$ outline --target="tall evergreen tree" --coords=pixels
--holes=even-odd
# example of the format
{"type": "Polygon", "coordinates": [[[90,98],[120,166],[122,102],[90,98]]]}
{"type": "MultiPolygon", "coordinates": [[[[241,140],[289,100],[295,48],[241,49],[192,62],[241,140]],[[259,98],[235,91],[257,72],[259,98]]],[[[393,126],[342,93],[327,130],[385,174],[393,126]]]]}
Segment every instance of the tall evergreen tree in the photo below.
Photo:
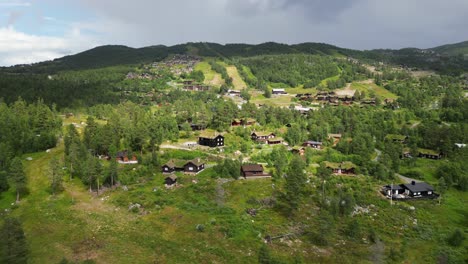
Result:
{"type": "Polygon", "coordinates": [[[23,194],[27,192],[26,185],[27,181],[22,162],[20,158],[16,157],[12,161],[10,165],[10,177],[14,184],[14,186],[16,190],[16,202],[20,202],[20,196],[23,194]]]}
{"type": "Polygon", "coordinates": [[[13,218],[7,218],[4,223],[0,231],[0,263],[17,264],[27,263],[28,251],[26,239],[21,224],[17,219],[13,218]]]}
{"type": "Polygon", "coordinates": [[[52,194],[54,195],[63,190],[63,186],[62,184],[63,178],[63,173],[62,166],[57,158],[53,158],[50,162],[49,167],[50,172],[49,174],[50,182],[50,186],[52,194]]]}
{"type": "Polygon", "coordinates": [[[295,156],[291,161],[288,168],[285,189],[286,193],[285,194],[286,201],[288,208],[291,213],[298,209],[300,204],[300,200],[304,191],[306,182],[307,181],[307,177],[304,171],[305,167],[305,163],[300,156],[295,156]]]}

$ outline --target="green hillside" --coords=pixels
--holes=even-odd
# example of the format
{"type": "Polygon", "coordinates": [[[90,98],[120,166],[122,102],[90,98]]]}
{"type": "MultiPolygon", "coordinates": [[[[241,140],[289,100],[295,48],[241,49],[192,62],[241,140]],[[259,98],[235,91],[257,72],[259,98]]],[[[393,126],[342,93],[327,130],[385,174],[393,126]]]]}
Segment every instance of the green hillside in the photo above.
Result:
{"type": "Polygon", "coordinates": [[[468,41],[464,41],[464,42],[457,43],[455,44],[451,44],[440,46],[433,48],[429,49],[431,50],[442,54],[452,55],[453,56],[460,55],[464,55],[468,54],[468,41]]]}

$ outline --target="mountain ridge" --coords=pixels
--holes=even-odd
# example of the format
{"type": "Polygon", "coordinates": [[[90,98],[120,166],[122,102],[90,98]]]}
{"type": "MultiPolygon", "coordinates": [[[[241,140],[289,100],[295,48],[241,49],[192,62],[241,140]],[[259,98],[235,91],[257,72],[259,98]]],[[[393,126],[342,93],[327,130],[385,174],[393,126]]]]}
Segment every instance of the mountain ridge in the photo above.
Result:
{"type": "Polygon", "coordinates": [[[268,42],[257,44],[251,44],[235,43],[221,44],[209,42],[190,42],[171,46],[157,45],[139,48],[135,48],[122,45],[103,45],[82,52],[48,61],[27,65],[19,65],[0,68],[4,71],[23,73],[52,73],[67,70],[75,70],[99,68],[121,65],[133,65],[162,60],[172,54],[187,54],[205,57],[219,57],[226,58],[301,53],[310,54],[354,57],[360,59],[376,61],[383,61],[395,64],[402,64],[411,66],[424,64],[424,61],[431,61],[434,53],[452,56],[460,55],[462,51],[468,52],[468,41],[444,45],[428,49],[409,48],[395,49],[356,50],[344,48],[329,44],[316,42],[308,42],[296,44],[286,44],[274,42],[268,42]]]}

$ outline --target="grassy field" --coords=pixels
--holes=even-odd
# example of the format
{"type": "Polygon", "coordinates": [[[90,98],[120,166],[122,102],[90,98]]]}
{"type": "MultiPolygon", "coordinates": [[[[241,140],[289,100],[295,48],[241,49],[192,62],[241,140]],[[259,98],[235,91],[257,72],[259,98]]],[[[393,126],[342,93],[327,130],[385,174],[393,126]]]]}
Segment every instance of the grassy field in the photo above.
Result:
{"type": "Polygon", "coordinates": [[[263,93],[257,92],[259,91],[254,91],[252,94],[251,102],[256,104],[269,105],[287,107],[291,104],[292,97],[290,96],[285,95],[277,96],[274,95],[270,98],[268,98],[264,97],[263,93]]]}
{"type": "Polygon", "coordinates": [[[377,96],[381,99],[396,99],[399,97],[384,88],[377,85],[373,83],[365,83],[353,82],[351,85],[351,89],[354,89],[358,91],[365,91],[367,96],[369,96],[370,91],[374,91],[376,95],[377,96]]]}
{"type": "Polygon", "coordinates": [[[204,61],[199,63],[195,66],[195,70],[202,71],[204,74],[205,78],[204,82],[205,84],[214,86],[218,87],[224,84],[224,80],[222,78],[220,74],[212,70],[210,64],[206,61],[204,61]]]}
{"type": "Polygon", "coordinates": [[[225,67],[228,74],[233,80],[233,85],[235,90],[242,90],[248,87],[247,85],[241,77],[238,71],[237,67],[230,65],[226,65],[228,64],[221,62],[217,62],[221,65],[225,67]]]}

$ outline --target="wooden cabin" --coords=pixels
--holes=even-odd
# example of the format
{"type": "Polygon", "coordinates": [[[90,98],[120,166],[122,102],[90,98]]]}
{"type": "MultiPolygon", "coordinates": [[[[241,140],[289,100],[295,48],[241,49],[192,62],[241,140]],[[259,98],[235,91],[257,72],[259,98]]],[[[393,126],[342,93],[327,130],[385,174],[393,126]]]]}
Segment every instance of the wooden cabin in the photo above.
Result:
{"type": "Polygon", "coordinates": [[[176,159],[172,159],[170,160],[165,164],[161,167],[163,175],[164,174],[178,172],[183,172],[186,174],[196,174],[200,172],[204,169],[205,169],[205,163],[199,158],[196,159],[188,161],[176,159]]]}
{"type": "Polygon", "coordinates": [[[295,147],[290,150],[293,154],[301,155],[299,156],[304,156],[305,154],[305,148],[303,147],[295,147]]]}
{"type": "Polygon", "coordinates": [[[196,174],[200,172],[205,169],[205,163],[200,160],[202,159],[198,158],[197,159],[191,160],[186,163],[183,167],[184,167],[184,172],[188,174],[196,174]]]}
{"type": "Polygon", "coordinates": [[[164,181],[166,186],[172,186],[176,184],[177,182],[177,176],[173,174],[172,174],[168,176],[167,176],[164,181]]]}
{"type": "Polygon", "coordinates": [[[432,196],[434,193],[434,188],[430,185],[424,182],[418,182],[412,181],[411,183],[407,184],[402,184],[402,186],[405,190],[405,194],[410,197],[423,197],[432,196]]]}
{"type": "Polygon", "coordinates": [[[334,174],[344,174],[348,175],[355,174],[356,165],[355,165],[351,162],[347,161],[345,162],[337,163],[329,162],[325,162],[325,166],[330,169],[331,169],[334,174]]]}
{"type": "Polygon", "coordinates": [[[424,149],[420,148],[418,150],[419,154],[417,155],[421,158],[434,159],[440,159],[442,158],[442,154],[441,152],[428,149],[424,149]]]}
{"type": "Polygon", "coordinates": [[[285,95],[288,93],[284,90],[286,89],[272,89],[272,94],[275,95],[285,95]]]}
{"type": "Polygon", "coordinates": [[[283,144],[284,140],[283,138],[279,137],[273,137],[275,138],[267,139],[266,142],[268,145],[274,145],[283,144]]]}
{"type": "Polygon", "coordinates": [[[262,165],[258,164],[254,164],[250,165],[245,165],[241,166],[241,175],[246,179],[264,178],[268,178],[272,176],[271,175],[267,173],[264,172],[264,169],[262,165]]]}
{"type": "Polygon", "coordinates": [[[135,155],[131,155],[131,157],[129,157],[129,153],[126,149],[125,151],[118,152],[116,156],[116,159],[119,164],[137,164],[138,162],[137,158],[135,155]]]}
{"type": "Polygon", "coordinates": [[[251,139],[258,142],[262,142],[266,143],[269,139],[272,139],[276,137],[277,136],[273,133],[265,132],[252,132],[251,137],[251,139]]]}
{"type": "Polygon", "coordinates": [[[382,187],[382,192],[386,197],[396,199],[402,199],[423,198],[435,198],[440,196],[434,192],[434,187],[424,182],[411,181],[411,183],[403,184],[390,184],[382,187]]]}
{"type": "Polygon", "coordinates": [[[220,147],[224,146],[224,136],[223,136],[220,134],[214,133],[210,133],[206,132],[199,136],[198,143],[199,145],[211,147],[220,147]]]}
{"type": "Polygon", "coordinates": [[[172,159],[162,166],[162,172],[165,173],[171,173],[184,171],[184,166],[186,162],[187,161],[176,159],[172,159]]]}
{"type": "Polygon", "coordinates": [[[314,141],[308,141],[304,142],[302,146],[306,147],[310,147],[314,149],[323,149],[323,144],[322,142],[314,141]]]}
{"type": "Polygon", "coordinates": [[[408,138],[408,136],[402,135],[393,134],[389,134],[385,136],[385,140],[397,143],[406,144],[406,142],[408,138]]]}

